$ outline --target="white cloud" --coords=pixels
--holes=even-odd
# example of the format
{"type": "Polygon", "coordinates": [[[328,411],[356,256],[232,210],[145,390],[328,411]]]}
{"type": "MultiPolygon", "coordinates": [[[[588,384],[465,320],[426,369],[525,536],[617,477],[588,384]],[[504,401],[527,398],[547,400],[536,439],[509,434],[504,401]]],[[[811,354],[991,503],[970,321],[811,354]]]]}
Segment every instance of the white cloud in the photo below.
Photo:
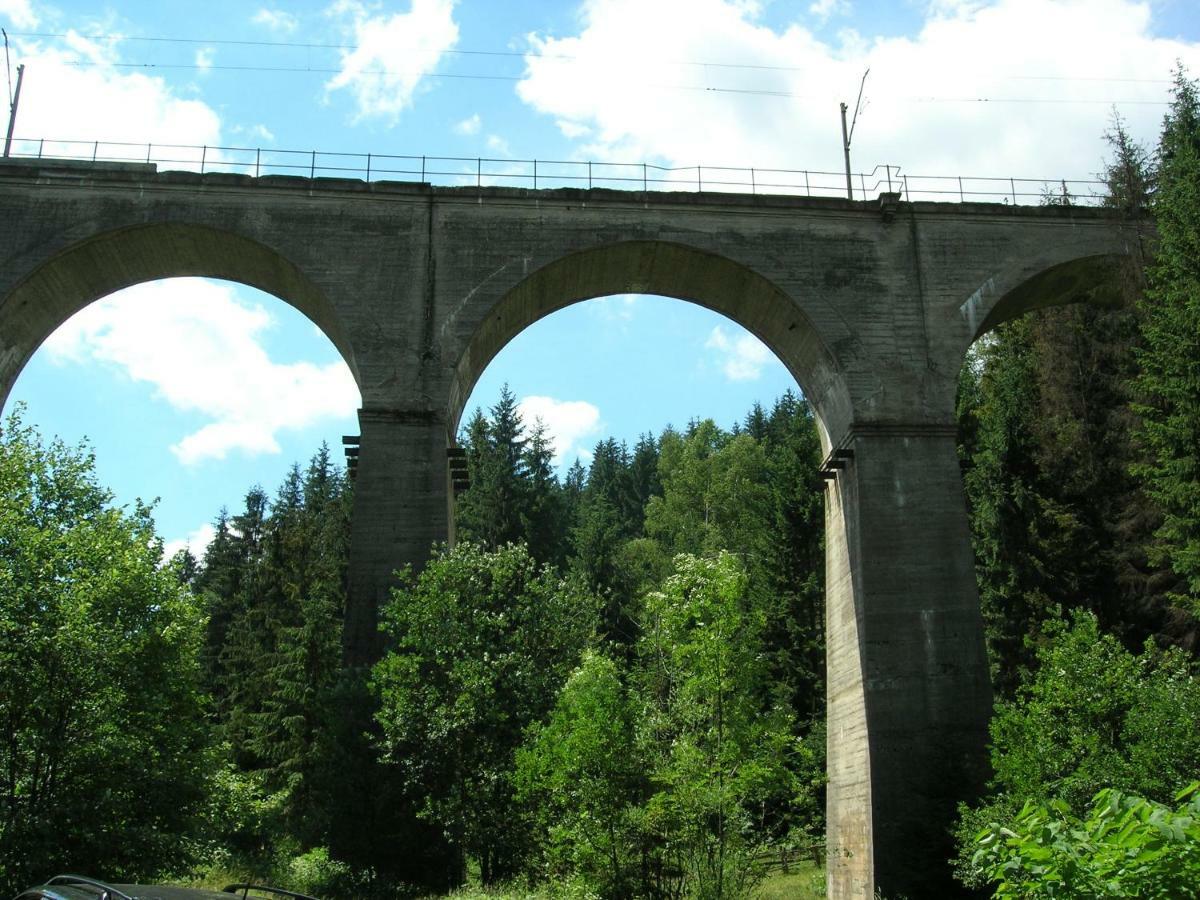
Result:
{"type": "Polygon", "coordinates": [[[539,419],[543,423],[554,446],[554,465],[559,466],[569,456],[586,456],[588,451],[579,443],[599,433],[601,428],[600,412],[596,406],[585,401],[562,401],[548,396],[528,396],[519,401],[518,410],[528,432],[539,419]]]}
{"type": "Polygon", "coordinates": [[[601,297],[586,302],[586,310],[604,321],[624,323],[633,319],[639,295],[630,294],[601,297]]]}
{"type": "Polygon", "coordinates": [[[28,0],[0,0],[0,14],[8,18],[15,27],[24,28],[36,27],[38,23],[38,17],[33,13],[28,0]]]}
{"type": "Polygon", "coordinates": [[[329,9],[330,16],[352,19],[350,28],[356,48],[342,52],[341,69],[326,85],[327,94],[348,87],[355,97],[357,120],[375,117],[394,123],[402,111],[411,105],[413,96],[425,73],[433,70],[446,52],[457,43],[459,31],[452,14],[456,0],[412,0],[410,12],[390,15],[370,16],[363,4],[340,0],[329,9]]]}
{"type": "Polygon", "coordinates": [[[454,125],[453,129],[454,133],[464,136],[472,136],[479,133],[482,125],[480,116],[476,113],[470,117],[461,121],[454,125]]]}
{"type": "Polygon", "coordinates": [[[562,134],[569,139],[576,139],[590,136],[592,132],[591,128],[585,125],[570,120],[560,119],[556,123],[562,134]]]}
{"type": "Polygon", "coordinates": [[[181,550],[186,549],[198,560],[202,559],[209,544],[215,536],[216,532],[212,524],[207,523],[190,532],[187,536],[170,540],[164,542],[163,553],[163,560],[169,560],[181,550]]]}
{"type": "Polygon", "coordinates": [[[503,138],[494,134],[490,134],[486,140],[486,145],[488,149],[504,156],[511,156],[511,150],[507,141],[503,138]]]}
{"type": "Polygon", "coordinates": [[[204,47],[197,50],[195,56],[195,65],[201,72],[206,74],[212,67],[215,55],[215,48],[208,47],[204,47]]]}
{"type": "Polygon", "coordinates": [[[851,153],[856,172],[889,162],[915,174],[1088,178],[1099,169],[1104,150],[1100,139],[1114,100],[1136,101],[1119,107],[1135,135],[1151,142],[1158,131],[1175,59],[1200,71],[1200,44],[1154,36],[1151,5],[1133,0],[994,0],[988,3],[936,3],[928,9],[922,29],[912,37],[863,37],[850,30],[826,41],[798,21],[776,30],[761,23],[754,8],[728,0],[584,0],[577,34],[561,38],[532,35],[519,97],[534,109],[553,118],[581,158],[660,161],[677,166],[704,164],[824,171],[834,191],[842,165],[838,101],[853,103],[865,68],[871,67],[865,93],[871,105],[859,119],[851,153]],[[687,65],[682,60],[745,64],[747,68],[687,65]]]}
{"type": "Polygon", "coordinates": [[[850,14],[851,8],[849,0],[814,0],[809,7],[809,13],[822,23],[828,21],[831,17],[850,14]]]}
{"type": "Polygon", "coordinates": [[[286,11],[260,8],[251,19],[252,23],[263,27],[268,30],[284,35],[289,35],[297,30],[299,23],[296,16],[286,11]]]}
{"type": "Polygon", "coordinates": [[[773,358],[770,350],[751,334],[744,333],[732,338],[719,326],[715,326],[704,346],[716,351],[721,369],[727,378],[733,381],[749,381],[759,379],[763,369],[773,358]]]}
{"type": "Polygon", "coordinates": [[[216,111],[200,100],[180,98],[161,77],[122,71],[117,67],[119,40],[100,43],[71,32],[63,39],[50,44],[21,40],[18,45],[21,59],[28,64],[16,126],[16,137],[32,140],[34,144],[17,143],[15,152],[36,152],[36,141],[46,138],[46,154],[78,155],[85,152],[90,156],[93,141],[101,141],[100,155],[136,153],[128,148],[104,148],[103,142],[176,144],[196,146],[220,144],[221,123],[216,111]],[[56,141],[81,141],[88,146],[60,144],[56,141]]]}
{"type": "Polygon", "coordinates": [[[191,466],[206,459],[223,459],[231,450],[252,454],[280,452],[276,437],[281,430],[306,427],[325,419],[349,415],[359,406],[359,394],[347,367],[340,361],[322,366],[306,362],[280,363],[271,360],[258,338],[272,326],[271,318],[263,308],[239,303],[233,286],[188,277],[138,285],[112,295],[82,310],[56,331],[44,344],[53,362],[96,362],[115,367],[133,380],[153,385],[157,396],[178,410],[200,414],[211,421],[170,447],[180,461],[191,466]]]}
{"type": "Polygon", "coordinates": [[[234,134],[246,136],[252,140],[256,140],[272,144],[275,140],[275,135],[264,125],[260,123],[249,127],[239,126],[234,126],[230,129],[234,134]]]}

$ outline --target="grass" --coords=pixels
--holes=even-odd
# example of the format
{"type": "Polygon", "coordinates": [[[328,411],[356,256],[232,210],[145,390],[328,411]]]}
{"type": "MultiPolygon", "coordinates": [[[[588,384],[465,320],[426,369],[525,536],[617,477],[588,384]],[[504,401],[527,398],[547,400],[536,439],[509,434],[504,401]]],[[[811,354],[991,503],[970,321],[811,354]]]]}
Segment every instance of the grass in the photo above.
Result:
{"type": "Polygon", "coordinates": [[[788,874],[777,872],[768,877],[756,890],[753,895],[754,900],[814,900],[826,897],[824,867],[818,867],[810,861],[797,863],[788,874]]]}
{"type": "MultiPolygon", "coordinates": [[[[775,872],[767,877],[751,894],[751,900],[817,900],[826,896],[824,868],[816,866],[810,859],[793,864],[789,873],[775,872]]],[[[587,891],[564,885],[540,885],[531,889],[510,884],[486,889],[476,885],[464,887],[446,896],[444,900],[590,900],[591,896],[587,891]]],[[[261,884],[272,879],[264,879],[262,875],[252,876],[245,872],[214,867],[208,871],[176,880],[177,883],[217,890],[233,882],[250,881],[261,884]]]]}
{"type": "MultiPolygon", "coordinates": [[[[819,900],[826,897],[824,868],[817,866],[810,861],[796,863],[787,874],[777,872],[769,876],[751,895],[752,900],[819,900]]],[[[562,886],[550,885],[540,886],[531,890],[508,886],[489,889],[474,887],[466,887],[448,896],[447,900],[562,900],[567,897],[586,898],[586,894],[565,893],[562,886]]]]}

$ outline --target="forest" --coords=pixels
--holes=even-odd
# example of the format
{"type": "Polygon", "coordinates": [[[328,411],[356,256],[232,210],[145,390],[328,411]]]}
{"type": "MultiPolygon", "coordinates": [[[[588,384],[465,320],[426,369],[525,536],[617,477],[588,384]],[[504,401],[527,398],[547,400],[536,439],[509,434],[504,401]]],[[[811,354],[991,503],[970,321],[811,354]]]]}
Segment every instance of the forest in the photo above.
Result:
{"type": "MultiPolygon", "coordinates": [[[[183,552],[164,563],[151,507],[119,508],[96,478],[90,450],[44,438],[13,413],[0,436],[0,892],[12,893],[57,871],[211,884],[247,876],[326,898],[465,896],[707,898],[803,895],[763,893],[781,869],[824,854],[824,486],[815,416],[802,396],[791,392],[729,424],[700,419],[625,443],[606,438],[560,477],[545,427],[522,419],[508,389],[489,410],[476,410],[460,430],[471,485],[455,502],[456,545],[439,547],[421,572],[404,570],[381,617],[386,653],[370,671],[343,668],[341,646],[353,478],[324,446],[271,493],[251,487],[240,510],[217,512],[215,536],[200,559],[183,552]]],[[[992,780],[983,798],[963,798],[952,865],[964,886],[1002,897],[1191,897],[1200,883],[1200,92],[1180,68],[1157,147],[1138,146],[1115,116],[1107,137],[1104,206],[1142,227],[1143,244],[1112,285],[1119,304],[1049,308],[1004,324],[977,342],[959,376],[959,449],[996,703],[991,729],[992,780]]],[[[1077,203],[1063,191],[1044,203],[1077,203]]]]}

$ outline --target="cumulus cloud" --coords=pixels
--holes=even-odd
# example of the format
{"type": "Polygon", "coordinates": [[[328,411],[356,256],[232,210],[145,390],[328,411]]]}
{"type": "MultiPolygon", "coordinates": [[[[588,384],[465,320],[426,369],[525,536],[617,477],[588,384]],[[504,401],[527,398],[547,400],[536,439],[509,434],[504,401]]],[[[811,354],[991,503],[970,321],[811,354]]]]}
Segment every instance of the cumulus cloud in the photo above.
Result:
{"type": "Polygon", "coordinates": [[[476,135],[480,132],[482,123],[480,117],[477,113],[455,124],[453,129],[456,134],[464,136],[471,136],[476,135]]]}
{"type": "Polygon", "coordinates": [[[84,152],[79,145],[59,144],[55,141],[155,143],[193,145],[220,145],[221,123],[216,111],[200,100],[181,98],[162,78],[118,69],[120,40],[94,41],[70,31],[64,39],[50,43],[22,40],[17,44],[21,60],[28,64],[30,75],[24,80],[15,136],[33,141],[33,146],[17,141],[15,152],[36,150],[36,140],[46,139],[45,152],[71,156],[84,152]]]}
{"type": "Polygon", "coordinates": [[[27,0],[0,0],[0,15],[7,17],[11,24],[19,28],[26,28],[37,27],[38,19],[27,0]]]}
{"type": "MultiPolygon", "coordinates": [[[[659,160],[675,166],[706,164],[839,172],[842,168],[838,101],[853,103],[864,69],[871,68],[865,91],[869,105],[859,119],[852,151],[856,172],[889,162],[919,174],[1089,178],[1099,168],[1104,150],[1100,140],[1115,100],[1134,134],[1152,142],[1161,121],[1175,59],[1200,70],[1200,44],[1156,36],[1152,27],[1152,5],[1132,0],[1005,0],[931,3],[921,30],[911,37],[874,37],[847,31],[828,39],[819,38],[800,20],[778,29],[763,24],[756,5],[725,0],[585,0],[577,33],[562,38],[532,34],[518,96],[535,110],[553,118],[581,158],[659,160]]],[[[836,12],[837,4],[816,1],[814,7],[836,12]]]]}
{"type": "Polygon", "coordinates": [[[209,523],[205,523],[194,530],[184,537],[165,541],[163,549],[163,560],[170,560],[180,551],[186,549],[197,559],[202,559],[209,544],[215,536],[216,532],[214,526],[209,523]]]}
{"type": "Polygon", "coordinates": [[[519,401],[518,410],[528,432],[539,419],[545,427],[554,447],[554,465],[558,466],[569,456],[587,456],[587,450],[582,442],[599,434],[601,427],[600,413],[597,407],[585,401],[564,401],[546,396],[528,396],[519,401]]]}
{"type": "Polygon", "coordinates": [[[195,65],[201,72],[206,74],[211,68],[213,64],[215,56],[215,48],[205,47],[197,50],[195,54],[195,65]]]}
{"type": "Polygon", "coordinates": [[[452,15],[456,0],[412,0],[410,12],[387,15],[370,15],[367,7],[352,0],[339,0],[329,11],[333,17],[350,22],[347,29],[353,36],[355,47],[342,53],[340,70],[326,85],[327,93],[349,88],[356,103],[356,120],[379,118],[394,123],[404,109],[408,108],[424,74],[434,69],[447,51],[457,43],[459,32],[452,15]]]}
{"type": "Polygon", "coordinates": [[[63,364],[98,362],[115,368],[133,380],[153,385],[156,396],[180,411],[196,413],[211,421],[170,447],[183,464],[193,465],[207,459],[221,459],[233,451],[254,454],[280,452],[277,436],[281,430],[304,428],[326,419],[350,415],[359,405],[359,393],[348,368],[340,361],[322,366],[306,362],[280,363],[271,359],[259,340],[273,323],[266,309],[239,303],[232,286],[193,278],[183,278],[134,286],[88,306],[62,326],[44,343],[52,361],[63,364]]]}
{"type": "Polygon", "coordinates": [[[714,350],[721,370],[730,381],[746,381],[755,380],[761,376],[763,368],[773,359],[772,352],[755,337],[748,333],[732,336],[719,326],[715,326],[704,347],[714,350]]]}
{"type": "Polygon", "coordinates": [[[266,8],[260,8],[251,19],[251,22],[273,32],[283,35],[289,35],[297,30],[299,23],[296,16],[286,11],[266,8]]]}

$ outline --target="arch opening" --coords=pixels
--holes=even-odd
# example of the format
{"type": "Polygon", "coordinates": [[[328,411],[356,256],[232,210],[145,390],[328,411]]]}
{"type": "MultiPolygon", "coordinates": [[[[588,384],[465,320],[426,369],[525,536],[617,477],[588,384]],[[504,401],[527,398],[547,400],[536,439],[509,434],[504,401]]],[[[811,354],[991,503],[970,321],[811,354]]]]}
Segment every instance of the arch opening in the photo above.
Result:
{"type": "Polygon", "coordinates": [[[26,361],[6,398],[9,412],[18,402],[26,408],[22,418],[48,436],[60,437],[69,444],[85,439],[95,453],[97,477],[120,504],[156,500],[155,523],[170,552],[187,544],[197,558],[203,553],[221,508],[241,510],[246,491],[257,484],[271,493],[284,481],[291,463],[305,464],[324,441],[337,465],[342,434],[356,431],[355,411],[361,404],[355,380],[342,355],[319,327],[292,304],[239,282],[187,277],[141,282],[87,303],[52,331],[26,361]]]}
{"type": "Polygon", "coordinates": [[[1035,310],[1077,303],[1086,303],[1105,308],[1117,308],[1124,303],[1122,290],[1127,263],[1127,257],[1110,254],[1103,254],[1076,258],[1048,267],[1013,285],[996,299],[979,322],[971,338],[973,343],[1001,324],[1035,310]]]}
{"type": "MultiPolygon", "coordinates": [[[[811,641],[791,641],[792,629],[733,628],[757,657],[775,660],[778,668],[747,676],[725,700],[764,719],[756,698],[772,696],[772,735],[813,747],[811,759],[823,759],[824,647],[819,635],[823,630],[824,511],[818,470],[823,453],[814,416],[804,403],[773,403],[784,390],[819,384],[802,349],[785,362],[779,350],[788,323],[817,337],[792,301],[743,272],[737,281],[686,284],[675,272],[613,277],[596,273],[597,258],[588,254],[567,263],[576,271],[556,273],[539,285],[521,284],[501,300],[460,361],[449,423],[459,433],[462,411],[482,408],[485,415],[460,427],[468,483],[451,505],[460,540],[501,547],[524,539],[533,559],[579,573],[605,602],[592,613],[596,633],[632,684],[648,658],[654,597],[675,583],[674,566],[711,565],[727,549],[745,569],[745,582],[776,588],[736,600],[739,616],[807,629],[811,641]],[[541,401],[591,400],[594,429],[575,436],[574,446],[586,452],[560,454],[558,484],[529,450],[532,421],[545,407],[521,405],[530,393],[554,395],[541,401]],[[752,401],[729,415],[730,398],[713,396],[712,382],[748,374],[757,363],[762,366],[757,392],[767,415],[751,419],[752,401]],[[511,404],[515,402],[524,427],[523,471],[492,465],[512,443],[511,404]],[[588,391],[602,392],[615,405],[637,409],[636,425],[609,420],[609,406],[588,391]],[[752,323],[731,299],[737,295],[768,305],[752,323]],[[490,405],[503,381],[514,389],[506,411],[490,405]],[[514,515],[512,497],[527,498],[529,515],[514,515]],[[780,317],[790,311],[789,321],[773,330],[771,314],[780,317]],[[527,488],[508,492],[503,485],[523,479],[527,488]],[[593,387],[586,382],[610,378],[618,384],[593,387]],[[686,393],[692,402],[682,409],[672,403],[686,393]],[[650,395],[665,395],[665,402],[647,401],[650,395]],[[583,371],[578,377],[563,372],[566,367],[583,371]]],[[[774,796],[762,803],[772,811],[753,841],[772,839],[777,824],[797,818],[818,829],[823,797],[818,789],[802,803],[774,796]]],[[[654,249],[624,247],[619,260],[653,267],[654,249]]],[[[717,272],[733,263],[699,260],[717,272]]],[[[774,753],[764,765],[784,767],[783,758],[774,753]]],[[[614,777],[612,791],[624,790],[614,777]]]]}
{"type": "Polygon", "coordinates": [[[471,391],[490,362],[514,338],[533,323],[574,303],[614,295],[655,295],[689,302],[720,314],[749,331],[769,349],[788,370],[815,411],[823,443],[828,447],[830,433],[837,434],[851,421],[850,397],[835,357],[800,304],[774,284],[741,263],[713,253],[673,243],[657,241],[628,241],[575,252],[534,271],[501,297],[468,340],[454,367],[448,401],[451,432],[456,431],[471,391]]]}
{"type": "Polygon", "coordinates": [[[94,301],[135,285],[176,277],[204,277],[236,282],[273,295],[311,320],[336,348],[358,382],[358,371],[351,343],[334,308],[321,289],[280,253],[256,241],[230,232],[199,225],[163,223],[122,228],[96,235],[58,249],[46,258],[39,247],[14,261],[17,272],[25,262],[27,273],[0,298],[0,404],[6,399],[18,375],[38,347],[64,322],[94,301]]]}
{"type": "Polygon", "coordinates": [[[615,295],[584,300],[547,315],[523,330],[499,351],[478,379],[465,405],[459,432],[477,409],[487,412],[506,386],[516,399],[527,429],[539,418],[548,426],[562,471],[581,453],[585,463],[593,442],[611,437],[632,444],[642,435],[710,419],[723,428],[740,425],[756,403],[767,409],[784,393],[801,394],[800,387],[785,365],[756,337],[726,317],[691,302],[655,295],[615,295]]]}

